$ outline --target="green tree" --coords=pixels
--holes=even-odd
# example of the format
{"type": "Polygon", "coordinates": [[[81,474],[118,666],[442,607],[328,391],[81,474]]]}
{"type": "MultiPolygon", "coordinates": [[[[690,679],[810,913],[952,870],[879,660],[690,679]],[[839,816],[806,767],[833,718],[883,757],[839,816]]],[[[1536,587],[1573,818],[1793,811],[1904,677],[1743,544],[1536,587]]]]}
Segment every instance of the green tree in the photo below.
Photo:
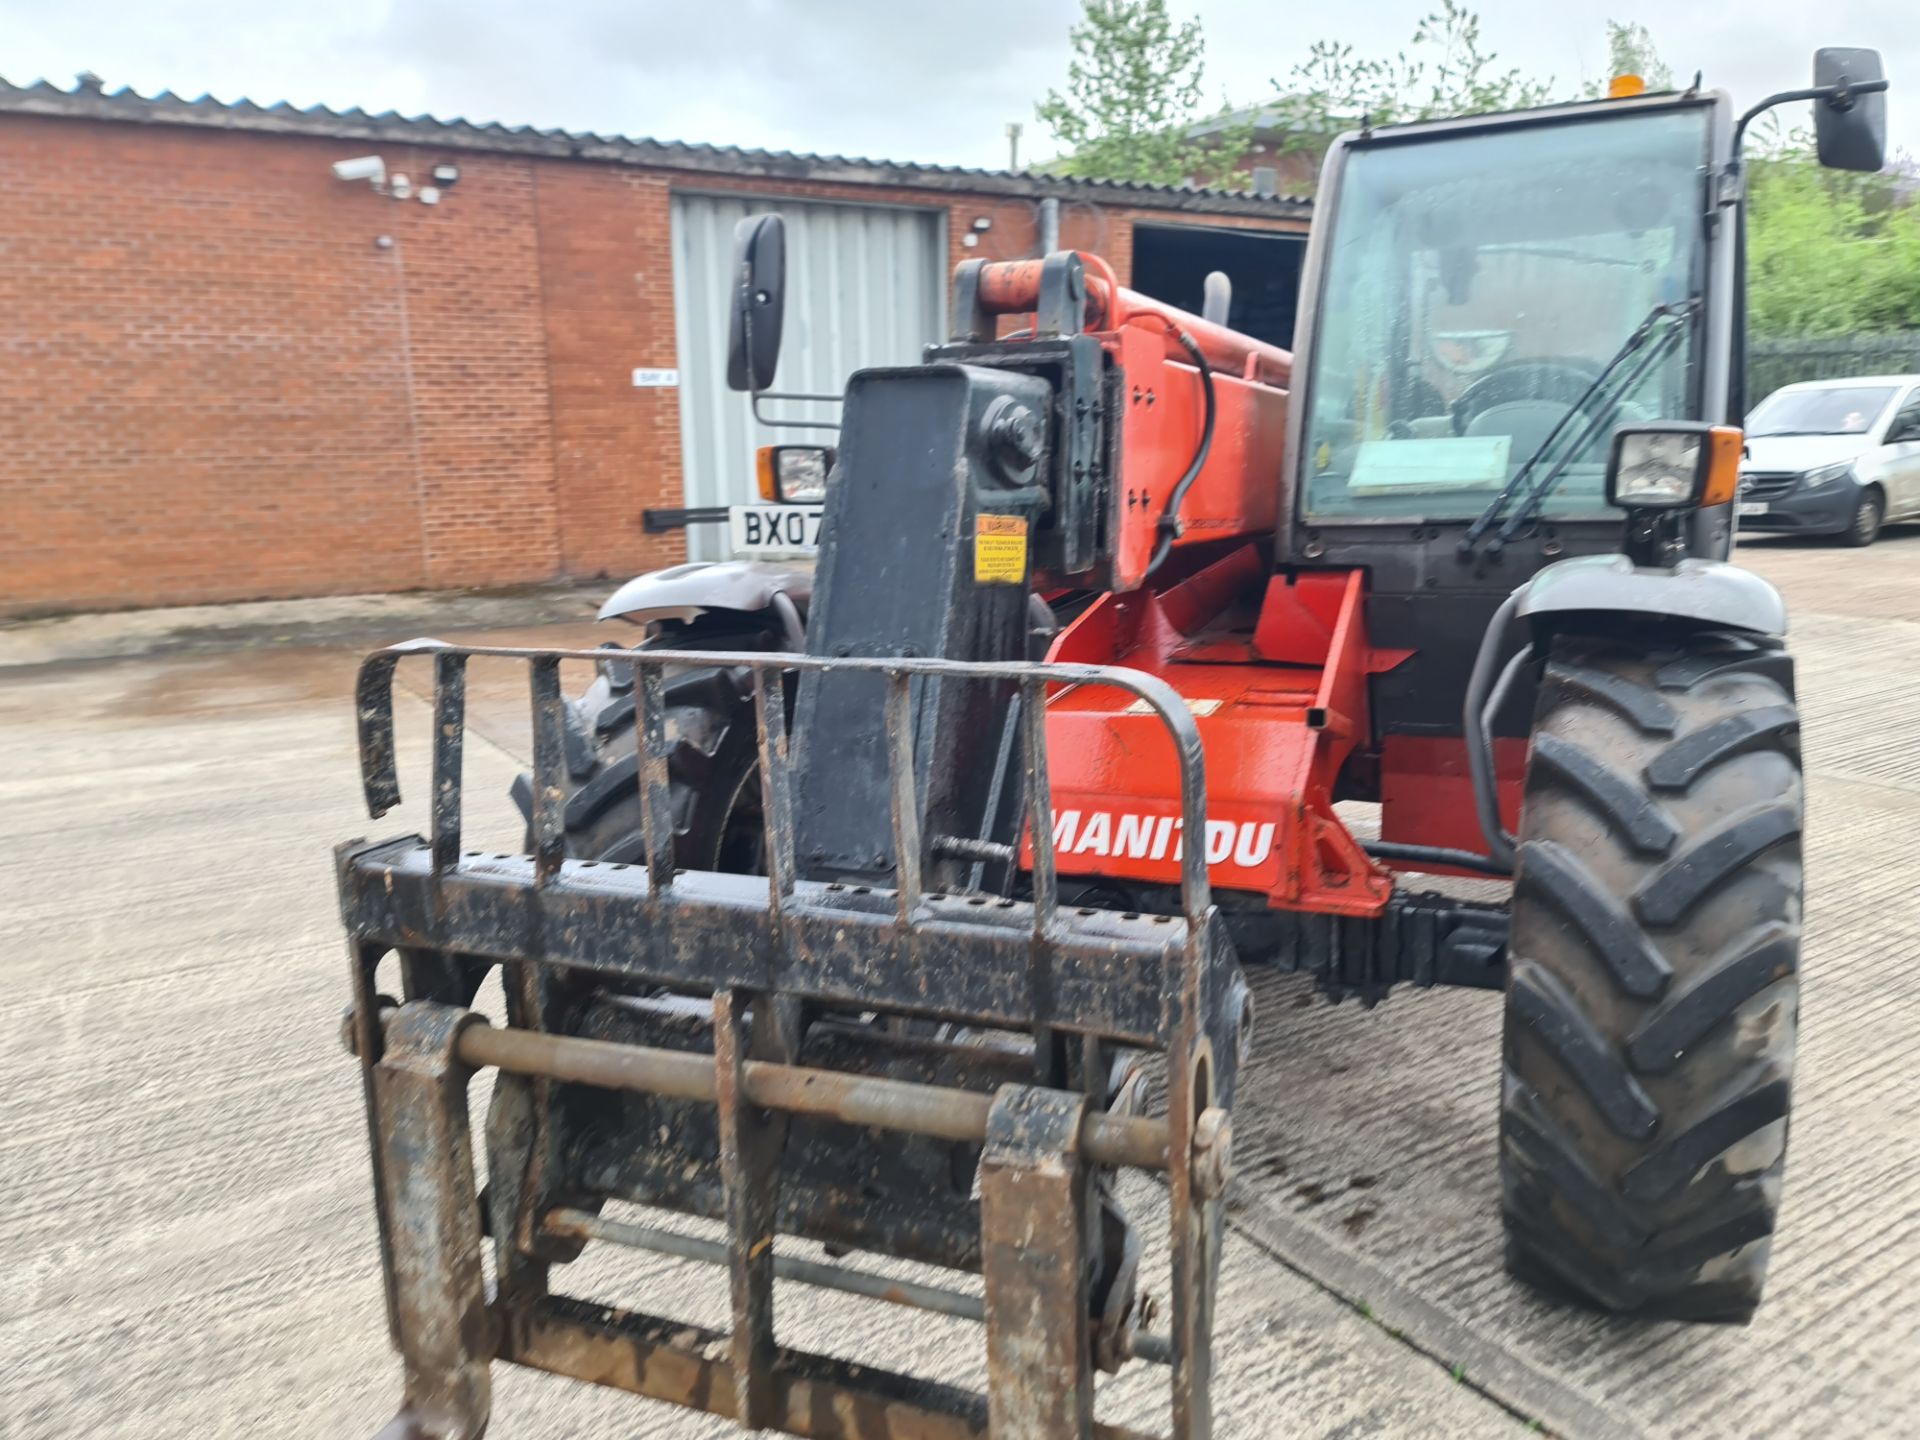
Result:
{"type": "Polygon", "coordinates": [[[1351,44],[1319,40],[1285,81],[1275,81],[1278,93],[1271,109],[1284,133],[1281,149],[1321,156],[1337,133],[1364,123],[1382,125],[1522,108],[1546,102],[1553,83],[1529,78],[1517,67],[1503,66],[1483,42],[1479,17],[1458,0],[1442,0],[1441,8],[1420,19],[1408,46],[1386,57],[1360,55],[1351,44]]]}
{"type": "Polygon", "coordinates": [[[1646,25],[1635,22],[1623,22],[1610,19],[1606,22],[1609,58],[1606,78],[1590,82],[1583,91],[1587,98],[1597,98],[1606,95],[1611,76],[1636,75],[1643,78],[1649,91],[1671,90],[1674,84],[1671,67],[1659,56],[1646,25]]]}
{"type": "Polygon", "coordinates": [[[1749,162],[1748,324],[1755,337],[1836,335],[1920,329],[1920,208],[1900,202],[1890,176],[1831,171],[1819,166],[1808,137],[1796,134],[1774,143],[1749,162]]]}
{"type": "Polygon", "coordinates": [[[1244,184],[1240,163],[1250,140],[1251,128],[1226,124],[1204,142],[1189,133],[1203,115],[1204,38],[1197,19],[1175,24],[1165,0],[1084,0],[1083,16],[1070,32],[1074,52],[1066,91],[1051,90],[1035,111],[1067,153],[1053,168],[1068,174],[1170,186],[1192,182],[1220,186],[1244,184]]]}
{"type": "MultiPolygon", "coordinates": [[[[1889,177],[1823,170],[1806,135],[1783,133],[1776,122],[1759,126],[1749,140],[1749,330],[1760,338],[1920,329],[1920,206],[1904,203],[1889,177]]],[[[1444,0],[1442,9],[1424,18],[1407,48],[1387,57],[1358,54],[1351,45],[1320,41],[1285,83],[1275,107],[1289,132],[1284,147],[1320,155],[1334,135],[1363,121],[1384,124],[1524,107],[1549,100],[1553,86],[1502,65],[1482,41],[1478,17],[1457,0],[1444,0]]],[[[1639,74],[1653,91],[1673,88],[1673,74],[1643,23],[1608,20],[1608,74],[1639,74]]],[[[1606,93],[1602,80],[1582,88],[1588,98],[1606,93]]]]}
{"type": "MultiPolygon", "coordinates": [[[[1809,138],[1764,121],[1749,139],[1749,329],[1761,337],[1920,330],[1920,205],[1908,203],[1890,177],[1829,171],[1819,167],[1809,138]]],[[[1253,139],[1253,127],[1223,126],[1204,142],[1190,134],[1201,111],[1204,42],[1199,21],[1173,22],[1165,0],[1086,0],[1082,19],[1072,30],[1074,54],[1067,93],[1051,92],[1037,111],[1070,153],[1061,166],[1067,173],[1157,183],[1245,183],[1239,166],[1253,139]]],[[[1262,128],[1281,130],[1279,149],[1321,155],[1335,134],[1363,123],[1381,125],[1521,108],[1550,101],[1555,86],[1502,63],[1483,40],[1479,17],[1460,0],[1441,0],[1441,7],[1421,20],[1407,46],[1388,56],[1363,54],[1349,44],[1320,40],[1278,89],[1262,128]]],[[[1608,74],[1637,73],[1653,91],[1673,88],[1673,74],[1643,23],[1607,21],[1608,74]]],[[[1588,98],[1605,94],[1605,80],[1581,87],[1588,98]]]]}

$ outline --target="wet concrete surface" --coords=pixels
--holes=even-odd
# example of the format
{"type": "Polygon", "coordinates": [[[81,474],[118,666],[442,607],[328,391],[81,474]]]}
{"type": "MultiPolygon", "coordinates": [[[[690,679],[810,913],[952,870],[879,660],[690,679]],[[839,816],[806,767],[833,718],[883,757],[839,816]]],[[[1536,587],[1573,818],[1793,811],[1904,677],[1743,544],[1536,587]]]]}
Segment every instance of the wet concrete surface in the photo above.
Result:
{"type": "MultiPolygon", "coordinates": [[[[7,998],[0,1023],[0,1436],[371,1436],[398,1399],[398,1368],[386,1347],[357,1078],[333,1039],[347,976],[331,891],[330,847],[344,837],[424,829],[425,675],[404,679],[398,711],[409,803],[376,823],[360,809],[349,695],[359,642],[50,666],[0,673],[0,927],[7,998]]],[[[1920,536],[1895,532],[1866,553],[1762,540],[1744,558],[1782,585],[1794,610],[1812,811],[1804,1024],[1784,1223],[1767,1304],[1748,1330],[1705,1330],[1606,1319],[1537,1302],[1501,1272],[1494,1162],[1498,997],[1401,993],[1373,1012],[1322,1006],[1299,981],[1264,975],[1255,1059],[1237,1114],[1236,1228],[1227,1245],[1218,1333],[1220,1433],[1233,1436],[1470,1437],[1528,1433],[1523,1416],[1578,1436],[1893,1436],[1920,1433],[1920,921],[1909,838],[1920,811],[1920,761],[1909,722],[1920,696],[1920,536]]],[[[979,1373],[977,1330],[783,1288],[782,1338],[963,1381],[979,1373]]],[[[731,1424],[500,1367],[494,1436],[721,1437],[731,1424]]],[[[504,794],[528,747],[526,690],[512,666],[474,662],[467,818],[475,847],[516,848],[521,827],[504,794]]],[[[666,1295],[687,1319],[721,1317],[720,1277],[619,1252],[591,1254],[566,1277],[570,1290],[634,1302],[666,1295]]],[[[1158,1373],[1137,1366],[1105,1388],[1103,1414],[1138,1423],[1158,1414],[1158,1373]]],[[[499,643],[595,644],[604,632],[579,623],[461,636],[499,643]]]]}
{"type": "MultiPolygon", "coordinates": [[[[375,823],[360,809],[350,697],[359,645],[37,667],[0,676],[0,909],[8,1005],[0,1008],[0,1088],[9,1117],[0,1141],[0,1436],[371,1436],[390,1416],[400,1391],[397,1365],[386,1345],[357,1073],[334,1041],[348,970],[333,904],[330,847],[345,837],[425,829],[426,677],[403,674],[397,705],[406,805],[375,823]]],[[[1221,1303],[1222,1435],[1475,1436],[1521,1431],[1521,1422],[1318,1287],[1234,1241],[1221,1303]]],[[[980,1373],[980,1332],[963,1324],[783,1288],[782,1339],[961,1381],[980,1373]]],[[[501,1366],[492,1434],[522,1440],[585,1436],[714,1437],[740,1433],[729,1423],[501,1366]]],[[[470,676],[467,832],[474,847],[517,849],[521,826],[505,794],[529,747],[524,673],[507,662],[474,661],[470,676]]],[[[653,1304],[689,1320],[724,1318],[724,1278],[674,1262],[601,1251],[565,1275],[572,1292],[653,1304]]],[[[1135,1366],[1102,1399],[1112,1416],[1147,1420],[1161,1413],[1161,1372],[1135,1366]]],[[[578,625],[449,637],[498,644],[593,645],[603,633],[578,625]]],[[[1144,1185],[1135,1199],[1148,1213],[1163,1202],[1144,1185]]]]}

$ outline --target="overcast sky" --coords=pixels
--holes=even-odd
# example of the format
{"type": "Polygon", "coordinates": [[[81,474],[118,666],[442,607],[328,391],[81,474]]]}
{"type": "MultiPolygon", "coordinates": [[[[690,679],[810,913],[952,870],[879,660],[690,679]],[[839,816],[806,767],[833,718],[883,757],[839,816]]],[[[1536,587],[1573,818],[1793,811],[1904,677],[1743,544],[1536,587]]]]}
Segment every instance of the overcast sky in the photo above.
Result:
{"type": "MultiPolygon", "coordinates": [[[[985,166],[1006,164],[1006,122],[1025,121],[1024,160],[1053,153],[1032,115],[1034,101],[1065,78],[1075,0],[975,0],[961,5],[900,0],[282,0],[0,0],[0,74],[17,83],[45,77],[64,85],[88,68],[114,87],[383,110],[673,139],[985,166]]],[[[1678,76],[1698,70],[1741,102],[1809,82],[1811,51],[1822,43],[1879,47],[1896,86],[1888,104],[1895,146],[1920,151],[1920,100],[1906,104],[1907,84],[1920,96],[1920,28],[1899,0],[1697,0],[1688,6],[1628,0],[1482,0],[1483,40],[1505,60],[1556,80],[1566,93],[1605,73],[1607,16],[1644,22],[1678,76]]],[[[1173,0],[1176,13],[1199,15],[1206,29],[1208,99],[1253,103],[1271,93],[1316,38],[1342,40],[1371,55],[1399,49],[1434,0],[1367,0],[1316,9],[1261,0],[1173,0]]]]}

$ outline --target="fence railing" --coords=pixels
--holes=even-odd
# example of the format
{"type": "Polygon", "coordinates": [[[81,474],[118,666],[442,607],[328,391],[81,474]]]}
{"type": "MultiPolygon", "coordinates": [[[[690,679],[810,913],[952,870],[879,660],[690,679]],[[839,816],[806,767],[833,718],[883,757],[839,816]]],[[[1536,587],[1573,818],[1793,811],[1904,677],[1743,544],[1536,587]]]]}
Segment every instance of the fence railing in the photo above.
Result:
{"type": "Polygon", "coordinates": [[[1752,341],[1748,348],[1747,399],[1750,408],[1780,386],[1801,381],[1865,375],[1920,373],[1920,331],[1874,335],[1778,338],[1752,341]]]}

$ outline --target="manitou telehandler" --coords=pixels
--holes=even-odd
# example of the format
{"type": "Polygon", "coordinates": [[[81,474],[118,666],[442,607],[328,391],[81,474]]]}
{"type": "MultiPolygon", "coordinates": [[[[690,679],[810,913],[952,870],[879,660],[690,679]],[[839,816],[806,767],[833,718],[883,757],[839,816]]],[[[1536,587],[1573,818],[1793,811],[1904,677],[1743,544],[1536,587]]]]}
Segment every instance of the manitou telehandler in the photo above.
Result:
{"type": "MultiPolygon", "coordinates": [[[[1874,51],[1821,50],[1813,86],[1735,116],[1725,95],[1693,89],[1346,134],[1325,161],[1292,355],[1123,289],[1103,261],[1077,253],[958,267],[949,339],[915,365],[853,375],[835,448],[768,452],[770,499],[821,501],[818,565],[689,564],[632,582],[605,611],[649,626],[641,647],[570,652],[405,645],[369,657],[357,693],[365,789],[375,817],[398,802],[391,682],[406,655],[434,666],[432,836],[343,845],[336,864],[355,989],[346,1033],[364,1076],[391,1331],[406,1371],[394,1436],[474,1439],[487,1425],[494,1360],[549,1370],[800,1436],[1045,1439],[1136,1434],[1096,1419],[1094,1374],[1137,1361],[1168,1367],[1174,1436],[1210,1432],[1210,1327],[1236,1080],[1251,1020],[1242,966],[1271,963],[1370,1001],[1398,982],[1505,990],[1500,1151],[1509,1266],[1552,1291],[1616,1311],[1742,1322],[1758,1303],[1782,1179],[1802,916],[1802,779],[1783,603],[1763,580],[1727,563],[1742,449],[1742,131],[1767,104],[1810,98],[1824,163],[1873,170],[1883,159],[1885,83],[1874,51]],[[773,1323],[776,1278],[985,1322],[984,1394],[784,1345],[773,1323]],[[518,657],[530,670],[534,740],[525,855],[461,848],[464,673],[473,655],[518,657]],[[726,1329],[574,1296],[560,1281],[586,1245],[636,1245],[725,1273],[726,1329]],[[1143,1286],[1143,1238],[1115,1198],[1121,1166],[1165,1177],[1169,1288],[1161,1321],[1143,1286]],[[494,1068],[482,1190],[469,1138],[468,1079],[494,1068]],[[471,1008],[494,966],[504,981],[504,1025],[471,1008]],[[567,661],[598,664],[583,699],[562,693],[567,661]],[[375,967],[397,952],[400,995],[380,995],[375,967]]],[[[776,367],[783,284],[780,222],[758,217],[739,238],[732,381],[762,399],[776,367]]]]}

